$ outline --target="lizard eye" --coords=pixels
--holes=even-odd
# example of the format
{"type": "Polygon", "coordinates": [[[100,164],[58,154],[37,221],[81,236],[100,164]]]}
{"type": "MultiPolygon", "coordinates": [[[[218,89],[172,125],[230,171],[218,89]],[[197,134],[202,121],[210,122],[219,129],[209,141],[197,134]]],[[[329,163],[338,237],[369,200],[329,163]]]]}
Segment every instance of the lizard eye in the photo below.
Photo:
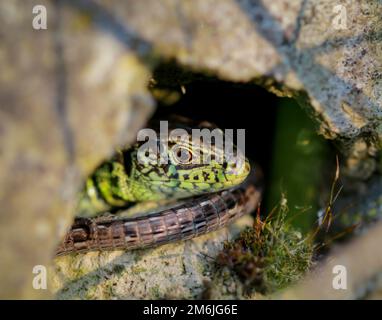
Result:
{"type": "Polygon", "coordinates": [[[187,164],[191,162],[193,158],[192,152],[186,148],[178,147],[173,150],[173,152],[174,158],[177,163],[183,164],[187,164]]]}

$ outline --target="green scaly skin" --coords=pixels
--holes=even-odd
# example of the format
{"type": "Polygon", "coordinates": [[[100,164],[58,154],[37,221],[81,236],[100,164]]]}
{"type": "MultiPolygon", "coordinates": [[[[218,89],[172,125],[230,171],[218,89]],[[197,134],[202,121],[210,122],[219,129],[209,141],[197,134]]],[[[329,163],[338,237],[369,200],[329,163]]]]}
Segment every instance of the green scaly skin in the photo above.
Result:
{"type": "MultiPolygon", "coordinates": [[[[185,164],[180,165],[175,160],[170,147],[168,151],[169,163],[165,165],[140,164],[137,159],[137,154],[140,144],[137,144],[126,150],[119,150],[111,160],[104,163],[87,179],[86,185],[81,195],[77,211],[78,216],[91,216],[117,208],[125,208],[134,203],[146,201],[153,201],[179,199],[191,197],[203,194],[216,192],[236,186],[243,182],[250,172],[250,164],[246,158],[244,169],[238,173],[235,169],[235,164],[224,158],[223,164],[212,160],[206,164],[197,165],[185,164]]],[[[196,147],[191,141],[182,145],[183,150],[187,150],[193,155],[196,147]]],[[[209,151],[212,156],[222,154],[222,150],[213,149],[209,151]]]]}

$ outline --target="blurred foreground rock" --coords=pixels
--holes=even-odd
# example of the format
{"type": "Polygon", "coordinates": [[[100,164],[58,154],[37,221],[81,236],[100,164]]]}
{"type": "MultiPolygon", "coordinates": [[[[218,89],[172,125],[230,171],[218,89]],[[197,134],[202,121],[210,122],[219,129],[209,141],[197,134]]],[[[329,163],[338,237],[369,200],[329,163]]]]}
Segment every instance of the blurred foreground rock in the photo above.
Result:
{"type": "MultiPolygon", "coordinates": [[[[0,297],[35,297],[42,294],[31,287],[33,265],[49,265],[55,245],[71,222],[75,195],[83,178],[118,145],[127,144],[134,139],[135,131],[143,125],[153,110],[153,101],[146,89],[152,69],[160,57],[175,58],[180,64],[227,80],[259,83],[278,95],[296,97],[310,114],[326,138],[335,139],[347,157],[347,170],[350,175],[363,178],[370,176],[376,166],[375,157],[380,146],[382,133],[382,43],[381,39],[382,17],[382,3],[375,1],[344,1],[324,0],[281,0],[269,1],[229,0],[192,0],[177,2],[168,0],[114,1],[31,1],[0,2],[0,102],[0,253],[0,297]],[[48,13],[48,30],[32,30],[32,7],[37,4],[45,5],[48,13]]],[[[138,252],[117,258],[118,253],[102,253],[100,263],[108,263],[114,259],[126,267],[127,256],[133,258],[138,252]]],[[[107,297],[138,297],[140,288],[126,284],[125,290],[136,288],[136,293],[118,292],[107,297]]],[[[197,281],[195,293],[190,288],[179,291],[179,296],[192,297],[199,291],[201,281],[197,281]]],[[[77,281],[66,293],[61,289],[59,297],[76,297],[77,281]]],[[[189,242],[179,247],[171,246],[168,252],[180,254],[189,242]]],[[[156,289],[149,287],[144,293],[154,298],[156,289]]],[[[168,256],[163,247],[156,252],[168,256]]],[[[199,259],[194,254],[184,259],[199,259]]],[[[97,294],[86,297],[103,297],[97,294]]],[[[77,296],[86,296],[78,291],[77,296]]]]}
{"type": "Polygon", "coordinates": [[[33,266],[39,265],[48,266],[56,245],[71,222],[74,214],[73,209],[76,194],[84,177],[89,174],[100,161],[109,155],[117,145],[128,143],[135,139],[134,131],[142,126],[153,109],[153,102],[146,89],[149,76],[147,69],[127,47],[112,35],[97,30],[91,24],[88,17],[71,8],[61,7],[56,2],[38,1],[46,5],[48,14],[48,30],[32,30],[32,0],[28,5],[21,1],[0,2],[0,19],[2,27],[0,31],[0,158],[0,201],[1,205],[0,222],[0,298],[28,298],[37,297],[47,291],[32,289],[33,266]]]}

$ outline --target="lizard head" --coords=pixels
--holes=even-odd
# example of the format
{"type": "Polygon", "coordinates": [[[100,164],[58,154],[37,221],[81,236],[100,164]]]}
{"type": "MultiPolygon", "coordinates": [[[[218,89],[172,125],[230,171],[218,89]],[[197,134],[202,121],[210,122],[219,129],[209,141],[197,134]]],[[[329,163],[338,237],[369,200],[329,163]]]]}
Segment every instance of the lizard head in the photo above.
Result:
{"type": "Polygon", "coordinates": [[[224,143],[230,140],[225,137],[223,131],[215,127],[211,128],[203,124],[196,127],[183,126],[175,129],[183,131],[173,132],[164,138],[156,134],[156,139],[135,145],[130,160],[133,164],[130,177],[136,186],[134,197],[139,201],[147,200],[184,198],[228,189],[236,186],[243,182],[250,172],[250,165],[248,160],[233,144],[229,149],[224,143]]]}

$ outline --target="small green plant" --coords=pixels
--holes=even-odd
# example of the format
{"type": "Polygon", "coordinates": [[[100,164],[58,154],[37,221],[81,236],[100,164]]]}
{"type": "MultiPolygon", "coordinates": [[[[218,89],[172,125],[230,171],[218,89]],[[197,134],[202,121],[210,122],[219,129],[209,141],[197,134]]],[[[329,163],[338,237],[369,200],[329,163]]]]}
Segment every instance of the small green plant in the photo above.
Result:
{"type": "Polygon", "coordinates": [[[303,237],[301,233],[295,229],[286,219],[288,210],[286,197],[282,197],[280,204],[262,221],[259,210],[253,226],[243,231],[235,241],[225,243],[224,248],[217,258],[217,264],[218,268],[227,267],[240,279],[243,284],[247,294],[255,293],[268,294],[285,287],[290,284],[299,280],[312,264],[312,260],[314,248],[312,241],[307,237],[303,237]]]}

